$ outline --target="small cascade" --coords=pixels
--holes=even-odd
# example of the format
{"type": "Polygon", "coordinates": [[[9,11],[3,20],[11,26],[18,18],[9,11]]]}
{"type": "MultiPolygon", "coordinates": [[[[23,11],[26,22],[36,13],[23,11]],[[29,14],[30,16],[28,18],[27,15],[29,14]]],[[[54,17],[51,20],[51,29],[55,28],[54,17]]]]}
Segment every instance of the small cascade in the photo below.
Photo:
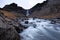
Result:
{"type": "Polygon", "coordinates": [[[29,16],[30,12],[29,14],[29,10],[26,11],[26,16],[29,16]]]}

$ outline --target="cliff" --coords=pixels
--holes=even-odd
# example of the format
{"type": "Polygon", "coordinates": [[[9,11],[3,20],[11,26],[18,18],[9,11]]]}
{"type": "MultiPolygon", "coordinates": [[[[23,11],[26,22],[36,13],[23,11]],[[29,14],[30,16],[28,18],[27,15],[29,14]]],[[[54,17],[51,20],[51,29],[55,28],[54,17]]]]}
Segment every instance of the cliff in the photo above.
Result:
{"type": "Polygon", "coordinates": [[[3,8],[0,8],[0,40],[20,40],[20,35],[17,33],[20,33],[25,29],[24,26],[20,25],[19,21],[17,21],[21,18],[25,17],[25,12],[26,12],[22,7],[18,7],[14,2],[13,4],[7,5],[3,8]]]}
{"type": "Polygon", "coordinates": [[[31,14],[30,17],[34,17],[43,18],[56,18],[60,17],[60,0],[48,0],[43,3],[41,5],[40,3],[36,4],[33,8],[30,9],[31,14]]]}
{"type": "Polygon", "coordinates": [[[20,7],[16,4],[14,3],[10,3],[12,4],[6,5],[2,8],[1,9],[12,12],[21,13],[25,14],[26,12],[26,10],[21,7],[20,7]]]}

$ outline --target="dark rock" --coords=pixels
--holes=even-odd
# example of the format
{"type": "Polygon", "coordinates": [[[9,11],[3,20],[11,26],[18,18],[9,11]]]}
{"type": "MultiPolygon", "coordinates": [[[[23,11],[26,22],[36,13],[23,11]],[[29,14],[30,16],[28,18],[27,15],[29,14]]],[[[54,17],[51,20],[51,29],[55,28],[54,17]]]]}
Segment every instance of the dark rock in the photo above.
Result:
{"type": "MultiPolygon", "coordinates": [[[[15,30],[15,28],[6,23],[6,21],[4,21],[5,20],[3,17],[0,16],[0,40],[20,40],[20,37],[16,30],[15,30]],[[3,21],[2,20],[3,20],[3,21]],[[4,22],[3,21],[4,21],[4,22]]],[[[2,15],[3,16],[3,15],[2,15]]]]}
{"type": "Polygon", "coordinates": [[[6,5],[2,8],[5,10],[14,12],[21,13],[26,13],[26,10],[21,7],[17,6],[17,4],[13,3],[9,5],[6,5]]]}
{"type": "Polygon", "coordinates": [[[33,8],[30,9],[31,15],[28,17],[32,17],[43,18],[55,18],[60,17],[60,0],[48,0],[46,1],[41,4],[40,3],[36,4],[33,8]]]}
{"type": "Polygon", "coordinates": [[[19,27],[20,33],[24,31],[23,30],[27,29],[29,27],[26,27],[22,25],[19,23],[19,27]]]}
{"type": "Polygon", "coordinates": [[[20,28],[16,26],[14,26],[17,32],[19,33],[21,33],[19,32],[23,30],[20,30],[20,28]]]}
{"type": "Polygon", "coordinates": [[[35,24],[33,24],[33,26],[35,29],[37,25],[35,24]]]}
{"type": "Polygon", "coordinates": [[[25,24],[28,24],[30,22],[26,21],[25,20],[25,24]]]}
{"type": "Polygon", "coordinates": [[[16,29],[11,28],[7,29],[3,28],[0,28],[0,40],[20,40],[20,38],[18,34],[15,30],[16,29]]]}
{"type": "Polygon", "coordinates": [[[35,5],[35,6],[30,9],[31,12],[37,11],[41,10],[42,7],[47,4],[48,0],[46,1],[42,2],[44,3],[39,3],[35,5]]]}
{"type": "Polygon", "coordinates": [[[60,18],[56,18],[59,19],[60,19],[60,18]]]}
{"type": "Polygon", "coordinates": [[[55,24],[56,22],[57,21],[51,20],[51,24],[55,24]]]}
{"type": "Polygon", "coordinates": [[[5,14],[0,11],[0,15],[3,19],[4,18],[3,15],[5,14]]]}
{"type": "Polygon", "coordinates": [[[56,23],[60,24],[60,18],[55,18],[50,20],[53,22],[50,23],[54,23],[52,24],[56,23]]]}

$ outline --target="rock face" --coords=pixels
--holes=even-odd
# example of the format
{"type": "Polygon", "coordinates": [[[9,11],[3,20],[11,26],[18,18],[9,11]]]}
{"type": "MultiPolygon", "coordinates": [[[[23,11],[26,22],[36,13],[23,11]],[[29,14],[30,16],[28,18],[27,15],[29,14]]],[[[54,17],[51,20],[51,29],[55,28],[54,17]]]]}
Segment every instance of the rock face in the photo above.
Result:
{"type": "Polygon", "coordinates": [[[31,13],[30,17],[34,17],[43,18],[55,18],[60,17],[60,0],[48,0],[44,2],[45,3],[39,4],[39,3],[32,8],[30,9],[31,13]]]}
{"type": "Polygon", "coordinates": [[[0,13],[0,40],[20,40],[20,36],[19,35],[13,26],[12,26],[8,24],[7,23],[5,19],[5,17],[1,11],[0,13]]]}
{"type": "Polygon", "coordinates": [[[4,10],[0,10],[0,39],[3,40],[20,40],[20,36],[19,33],[20,33],[25,29],[27,29],[25,27],[21,25],[19,20],[24,17],[20,14],[21,16],[19,17],[16,16],[20,15],[16,13],[15,14],[12,12],[4,10]]]}
{"type": "Polygon", "coordinates": [[[9,11],[7,12],[12,12],[17,15],[19,16],[17,17],[25,17],[26,15],[26,10],[21,7],[17,6],[18,5],[14,3],[10,3],[12,4],[6,5],[2,8],[0,8],[0,10],[9,11]]]}
{"type": "Polygon", "coordinates": [[[7,29],[3,28],[0,28],[0,40],[20,40],[20,38],[17,32],[12,28],[7,29]]]}
{"type": "MultiPolygon", "coordinates": [[[[8,11],[2,10],[0,10],[1,11],[0,15],[1,13],[0,17],[2,15],[7,24],[8,25],[9,25],[15,28],[15,30],[19,33],[23,31],[25,29],[24,26],[21,25],[19,21],[22,17],[23,18],[23,20],[25,15],[21,14],[8,11]]],[[[2,25],[4,26],[3,23],[2,25]]]]}
{"type": "Polygon", "coordinates": [[[17,4],[13,3],[9,5],[7,5],[4,7],[2,8],[9,11],[11,11],[19,13],[24,13],[22,14],[26,13],[26,9],[25,11],[22,7],[17,6],[17,4]]]}

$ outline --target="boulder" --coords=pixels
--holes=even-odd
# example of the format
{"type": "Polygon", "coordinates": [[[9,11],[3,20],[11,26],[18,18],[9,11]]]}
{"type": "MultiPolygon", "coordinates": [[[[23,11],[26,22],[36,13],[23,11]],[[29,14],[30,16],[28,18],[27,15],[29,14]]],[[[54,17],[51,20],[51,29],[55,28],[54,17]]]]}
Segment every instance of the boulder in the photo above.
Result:
{"type": "MultiPolygon", "coordinates": [[[[20,36],[19,35],[15,29],[15,28],[8,24],[6,22],[4,18],[4,15],[2,14],[0,14],[1,15],[0,18],[0,40],[20,40],[20,36]]],[[[1,13],[1,12],[0,11],[0,13],[1,13]]]]}

